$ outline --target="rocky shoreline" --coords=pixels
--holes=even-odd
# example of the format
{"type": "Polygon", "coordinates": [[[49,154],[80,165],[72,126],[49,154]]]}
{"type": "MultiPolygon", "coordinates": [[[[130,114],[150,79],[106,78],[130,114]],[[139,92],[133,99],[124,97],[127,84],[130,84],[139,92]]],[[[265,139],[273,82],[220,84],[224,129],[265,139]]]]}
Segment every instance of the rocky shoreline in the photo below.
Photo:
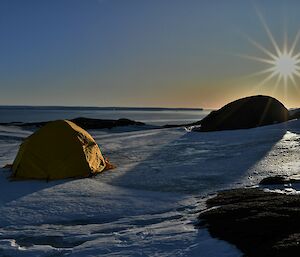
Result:
{"type": "Polygon", "coordinates": [[[265,190],[261,188],[241,188],[218,192],[216,196],[207,200],[207,209],[200,213],[198,227],[207,227],[212,236],[233,244],[244,253],[244,256],[253,257],[283,257],[298,256],[300,249],[300,194],[284,193],[280,193],[275,190],[265,190]]]}

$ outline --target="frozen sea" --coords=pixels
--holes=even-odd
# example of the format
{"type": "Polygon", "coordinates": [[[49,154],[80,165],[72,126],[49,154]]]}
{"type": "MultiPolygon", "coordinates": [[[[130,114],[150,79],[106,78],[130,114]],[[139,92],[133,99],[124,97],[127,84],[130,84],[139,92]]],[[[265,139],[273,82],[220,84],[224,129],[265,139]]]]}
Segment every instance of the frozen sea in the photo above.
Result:
{"type": "MultiPolygon", "coordinates": [[[[218,190],[226,188],[255,185],[264,177],[272,175],[297,175],[300,171],[300,120],[294,120],[286,123],[246,130],[200,133],[187,131],[183,128],[138,130],[130,132],[126,129],[98,130],[89,131],[99,145],[103,153],[118,168],[103,173],[93,178],[47,182],[41,181],[27,181],[11,182],[6,179],[10,172],[2,167],[0,177],[0,256],[177,256],[230,257],[241,256],[239,250],[225,242],[211,237],[205,228],[195,229],[198,213],[205,208],[205,199],[218,190]]],[[[42,112],[38,115],[20,108],[20,114],[16,108],[10,114],[6,112],[0,122],[17,121],[35,121],[43,116],[46,120],[84,116],[95,118],[129,118],[157,125],[195,121],[206,115],[205,111],[191,110],[123,110],[119,115],[115,109],[115,117],[102,115],[103,111],[87,109],[88,115],[67,112],[70,110],[51,110],[51,115],[42,112]]],[[[22,140],[33,132],[17,127],[0,126],[0,167],[12,162],[22,140]]]]}

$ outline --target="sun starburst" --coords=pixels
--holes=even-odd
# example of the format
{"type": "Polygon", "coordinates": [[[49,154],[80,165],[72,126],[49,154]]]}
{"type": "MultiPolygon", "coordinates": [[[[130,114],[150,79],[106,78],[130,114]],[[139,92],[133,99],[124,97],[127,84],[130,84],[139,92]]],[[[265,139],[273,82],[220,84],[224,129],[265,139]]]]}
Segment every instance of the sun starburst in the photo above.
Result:
{"type": "Polygon", "coordinates": [[[298,90],[296,81],[297,77],[300,77],[300,52],[297,52],[296,49],[300,36],[300,31],[296,34],[295,38],[292,43],[293,44],[288,45],[287,34],[285,31],[284,35],[283,45],[281,48],[276,41],[270,29],[264,19],[261,13],[257,9],[257,14],[270,41],[273,49],[268,49],[256,41],[247,36],[247,38],[251,44],[261,51],[264,55],[263,57],[244,55],[240,56],[256,61],[264,63],[269,67],[253,74],[254,76],[259,75],[265,75],[266,77],[262,80],[261,84],[264,84],[272,79],[276,79],[275,87],[277,87],[280,82],[284,82],[283,83],[286,88],[291,82],[298,90]]]}

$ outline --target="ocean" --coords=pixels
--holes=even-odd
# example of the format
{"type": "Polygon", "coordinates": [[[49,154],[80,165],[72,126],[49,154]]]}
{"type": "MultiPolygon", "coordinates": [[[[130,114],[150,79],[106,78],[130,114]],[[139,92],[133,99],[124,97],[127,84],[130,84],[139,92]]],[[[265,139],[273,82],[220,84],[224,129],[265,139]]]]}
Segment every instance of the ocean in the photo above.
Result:
{"type": "Polygon", "coordinates": [[[70,119],[80,117],[103,119],[116,119],[125,118],[143,122],[152,125],[181,124],[199,121],[208,114],[210,110],[173,108],[145,108],[99,107],[46,107],[24,106],[0,106],[0,123],[13,122],[35,122],[62,119],[70,119]]]}

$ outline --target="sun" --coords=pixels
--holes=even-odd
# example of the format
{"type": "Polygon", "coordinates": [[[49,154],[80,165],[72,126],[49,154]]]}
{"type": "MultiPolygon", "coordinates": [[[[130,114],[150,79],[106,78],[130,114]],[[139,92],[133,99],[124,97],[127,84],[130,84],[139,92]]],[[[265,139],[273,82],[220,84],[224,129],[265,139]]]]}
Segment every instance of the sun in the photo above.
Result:
{"type": "Polygon", "coordinates": [[[269,67],[251,75],[252,76],[265,75],[266,77],[261,81],[260,85],[264,84],[272,79],[276,79],[275,88],[282,82],[285,87],[290,84],[293,84],[298,91],[296,79],[300,76],[300,52],[295,50],[297,46],[300,36],[300,30],[296,35],[292,43],[288,45],[287,35],[286,31],[284,34],[283,43],[282,47],[279,46],[260,12],[257,9],[257,14],[270,41],[273,49],[268,49],[263,46],[254,40],[247,36],[247,38],[250,42],[253,45],[262,52],[263,56],[262,57],[254,56],[240,55],[240,56],[256,61],[264,63],[269,67]]]}
{"type": "Polygon", "coordinates": [[[275,61],[274,66],[275,64],[274,70],[277,71],[278,74],[282,76],[287,76],[289,77],[294,75],[297,71],[297,59],[293,58],[294,57],[287,54],[283,54],[279,56],[278,57],[275,61]]]}
{"type": "Polygon", "coordinates": [[[291,80],[294,84],[295,82],[295,77],[299,76],[300,75],[299,71],[300,69],[299,65],[300,61],[298,54],[293,55],[292,53],[286,52],[279,52],[279,54],[274,58],[270,59],[269,63],[273,66],[270,71],[272,76],[278,76],[279,80],[283,79],[287,84],[288,80],[291,80]]]}

